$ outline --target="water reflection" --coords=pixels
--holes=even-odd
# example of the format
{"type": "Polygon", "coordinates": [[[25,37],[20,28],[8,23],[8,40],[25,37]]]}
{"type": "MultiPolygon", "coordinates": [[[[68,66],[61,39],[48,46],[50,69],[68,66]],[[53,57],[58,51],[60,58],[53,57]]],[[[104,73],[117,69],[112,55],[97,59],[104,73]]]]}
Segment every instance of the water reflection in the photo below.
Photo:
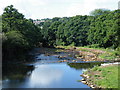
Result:
{"type": "Polygon", "coordinates": [[[28,82],[27,83],[27,87],[32,88],[89,88],[88,86],[80,82],[78,82],[76,81],[82,79],[82,77],[80,77],[80,74],[82,74],[82,70],[76,70],[71,68],[67,65],[65,63],[61,64],[54,63],[52,64],[46,64],[36,65],[36,69],[33,71],[31,76],[30,77],[28,82]]]}
{"type": "Polygon", "coordinates": [[[63,74],[62,70],[58,69],[59,68],[50,67],[50,65],[39,65],[38,64],[37,69],[34,70],[32,75],[31,76],[29,83],[31,86],[29,87],[36,87],[40,86],[43,87],[48,86],[52,83],[56,82],[60,80],[63,74]]]}
{"type": "Polygon", "coordinates": [[[9,74],[5,75],[5,77],[3,81],[3,88],[89,88],[88,86],[80,82],[77,82],[77,80],[81,80],[83,78],[79,76],[81,75],[79,74],[82,74],[82,69],[80,70],[76,70],[70,67],[66,64],[65,63],[61,64],[55,64],[57,63],[53,64],[55,63],[51,64],[44,64],[34,66],[36,67],[29,76],[28,74],[29,70],[24,75],[23,73],[24,71],[25,73],[24,68],[22,73],[21,70],[20,71],[17,69],[19,71],[14,72],[11,74],[9,74]],[[18,77],[20,76],[18,75],[22,75],[22,79],[18,77]]]}
{"type": "Polygon", "coordinates": [[[3,88],[6,87],[6,88],[9,87],[18,87],[19,86],[29,78],[31,74],[34,69],[34,66],[19,65],[10,65],[6,64],[8,65],[3,65],[2,70],[2,80],[3,78],[2,84],[3,88]]]}
{"type": "Polygon", "coordinates": [[[97,65],[99,66],[103,63],[106,63],[104,62],[88,62],[84,63],[67,63],[67,66],[68,64],[71,68],[75,68],[76,70],[84,68],[83,69],[91,68],[97,65]]]}
{"type": "Polygon", "coordinates": [[[7,65],[9,64],[5,65],[2,67],[2,76],[3,80],[6,79],[11,79],[16,80],[17,79],[21,80],[25,78],[23,77],[29,76],[32,72],[34,70],[34,66],[32,65],[26,66],[28,65],[7,65]]]}

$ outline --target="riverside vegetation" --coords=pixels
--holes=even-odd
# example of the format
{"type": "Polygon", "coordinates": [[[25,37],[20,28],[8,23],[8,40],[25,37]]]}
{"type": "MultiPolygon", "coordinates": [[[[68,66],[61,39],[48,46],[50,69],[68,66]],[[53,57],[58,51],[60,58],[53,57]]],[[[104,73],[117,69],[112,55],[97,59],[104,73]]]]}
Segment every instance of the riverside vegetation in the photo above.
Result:
{"type": "MultiPolygon", "coordinates": [[[[120,9],[112,11],[105,9],[97,9],[91,12],[90,15],[86,15],[82,16],[83,15],[78,15],[71,17],[65,17],[61,18],[57,17],[51,19],[47,18],[48,19],[41,19],[45,21],[38,24],[36,25],[32,22],[35,20],[30,19],[26,19],[23,14],[19,13],[18,10],[13,7],[13,5],[10,5],[5,8],[3,13],[0,17],[1,20],[2,18],[2,36],[2,51],[3,63],[10,62],[12,63],[15,62],[27,61],[25,57],[29,51],[36,47],[42,47],[40,46],[46,47],[67,46],[77,46],[76,50],[82,50],[81,55],[75,57],[79,58],[83,56],[85,60],[92,61],[113,60],[117,60],[120,56],[120,9]],[[93,49],[88,49],[91,48],[99,48],[99,50],[93,49]],[[87,57],[85,56],[89,56],[89,58],[87,57]],[[102,50],[100,49],[103,48],[102,50]]],[[[100,82],[99,81],[98,86],[103,84],[99,84],[100,82]]],[[[39,19],[35,21],[41,21],[39,19]]],[[[115,69],[117,68],[112,68],[115,69]]]]}
{"type": "Polygon", "coordinates": [[[107,65],[105,66],[97,66],[93,68],[88,70],[89,71],[84,72],[84,75],[83,76],[86,80],[88,84],[89,85],[95,88],[117,88],[115,89],[120,88],[119,85],[119,78],[120,80],[118,72],[119,74],[120,71],[120,65],[107,65]]]}

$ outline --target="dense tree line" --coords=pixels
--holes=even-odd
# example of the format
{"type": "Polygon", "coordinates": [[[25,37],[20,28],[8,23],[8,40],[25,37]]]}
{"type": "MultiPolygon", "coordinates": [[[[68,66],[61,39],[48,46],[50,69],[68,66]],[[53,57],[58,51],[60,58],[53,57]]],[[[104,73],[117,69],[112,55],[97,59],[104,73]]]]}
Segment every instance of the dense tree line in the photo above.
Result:
{"type": "MultiPolygon", "coordinates": [[[[89,16],[85,15],[84,16],[80,15],[75,16],[71,17],[64,17],[62,18],[56,17],[52,19],[46,18],[48,19],[42,19],[42,21],[45,21],[38,24],[36,25],[34,24],[32,19],[26,19],[23,14],[19,13],[18,10],[13,7],[13,5],[10,5],[5,8],[3,13],[2,16],[2,34],[3,40],[2,44],[3,50],[2,48],[3,55],[3,59],[6,58],[12,59],[15,58],[20,58],[21,54],[22,54],[27,51],[28,51],[32,48],[38,46],[42,44],[42,46],[47,47],[52,47],[60,45],[64,45],[81,46],[85,46],[89,45],[91,47],[100,47],[109,48],[109,47],[120,50],[120,10],[116,10],[112,11],[104,9],[97,9],[91,12],[89,16]]],[[[39,19],[36,20],[39,21],[39,19]]],[[[0,17],[1,19],[1,15],[0,17]]]]}
{"type": "Polygon", "coordinates": [[[73,17],[54,18],[43,23],[38,25],[38,26],[42,26],[41,34],[43,35],[43,45],[46,46],[65,45],[86,46],[87,45],[97,47],[101,47],[108,48],[110,47],[115,49],[116,47],[117,49],[120,44],[120,25],[120,19],[119,21],[120,15],[120,10],[116,10],[112,11],[105,9],[96,9],[90,13],[90,16],[85,15],[85,16],[78,15],[73,17]]]}
{"type": "Polygon", "coordinates": [[[118,19],[120,18],[118,18],[120,14],[120,10],[114,10],[116,11],[111,11],[111,12],[96,16],[95,18],[94,16],[94,22],[91,23],[90,28],[88,32],[88,40],[90,44],[97,44],[101,47],[106,47],[104,48],[110,47],[117,48],[119,44],[119,41],[120,39],[118,39],[119,35],[120,35],[118,27],[119,27],[118,22],[119,24],[118,19]]]}

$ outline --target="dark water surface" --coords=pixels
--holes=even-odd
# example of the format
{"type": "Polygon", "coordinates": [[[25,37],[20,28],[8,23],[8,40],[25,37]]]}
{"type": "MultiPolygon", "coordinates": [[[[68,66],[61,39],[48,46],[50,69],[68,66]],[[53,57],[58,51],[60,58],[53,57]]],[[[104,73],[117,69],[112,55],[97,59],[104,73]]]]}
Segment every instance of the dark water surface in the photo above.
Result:
{"type": "MultiPolygon", "coordinates": [[[[35,56],[35,62],[28,63],[21,65],[8,65],[4,67],[3,68],[3,83],[2,81],[3,88],[88,88],[90,87],[80,82],[77,81],[82,79],[82,77],[80,75],[88,68],[90,68],[94,66],[95,65],[100,65],[100,63],[93,63],[85,62],[78,60],[78,62],[72,62],[73,58],[75,61],[74,55],[73,57],[70,53],[62,52],[52,54],[46,55],[46,53],[42,52],[37,52],[37,54],[35,56]],[[69,62],[65,62],[59,63],[60,60],[65,60],[69,60],[69,62]],[[65,58],[60,58],[59,56],[63,56],[65,58]]],[[[49,51],[44,51],[47,52],[49,51]]]]}

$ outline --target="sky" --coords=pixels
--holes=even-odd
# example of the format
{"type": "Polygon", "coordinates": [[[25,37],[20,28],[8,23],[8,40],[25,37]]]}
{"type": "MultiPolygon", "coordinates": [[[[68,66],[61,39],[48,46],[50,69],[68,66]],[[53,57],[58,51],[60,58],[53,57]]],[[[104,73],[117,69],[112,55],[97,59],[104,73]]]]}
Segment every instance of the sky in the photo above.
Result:
{"type": "Polygon", "coordinates": [[[27,19],[31,18],[32,19],[42,19],[46,18],[61,17],[69,17],[79,15],[89,15],[90,12],[96,9],[104,8],[105,9],[115,10],[118,9],[118,3],[120,0],[0,0],[0,15],[2,14],[5,7],[9,5],[14,5],[14,8],[18,9],[18,11],[24,15],[27,19]]]}

